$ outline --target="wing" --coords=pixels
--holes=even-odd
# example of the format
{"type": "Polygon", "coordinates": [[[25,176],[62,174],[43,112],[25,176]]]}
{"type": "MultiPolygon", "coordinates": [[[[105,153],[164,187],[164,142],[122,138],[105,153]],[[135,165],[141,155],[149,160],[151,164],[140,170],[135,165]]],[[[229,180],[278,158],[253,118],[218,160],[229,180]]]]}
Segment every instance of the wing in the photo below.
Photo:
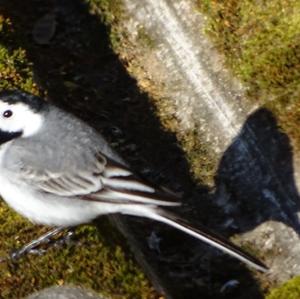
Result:
{"type": "Polygon", "coordinates": [[[179,205],[178,201],[178,197],[174,194],[150,183],[136,175],[127,167],[109,159],[102,154],[95,155],[95,160],[91,168],[87,170],[78,170],[70,172],[58,172],[54,173],[47,170],[36,170],[23,166],[21,172],[21,179],[25,181],[36,188],[39,192],[43,192],[59,196],[68,197],[75,197],[83,200],[109,202],[119,204],[129,203],[171,206],[179,205]]]}

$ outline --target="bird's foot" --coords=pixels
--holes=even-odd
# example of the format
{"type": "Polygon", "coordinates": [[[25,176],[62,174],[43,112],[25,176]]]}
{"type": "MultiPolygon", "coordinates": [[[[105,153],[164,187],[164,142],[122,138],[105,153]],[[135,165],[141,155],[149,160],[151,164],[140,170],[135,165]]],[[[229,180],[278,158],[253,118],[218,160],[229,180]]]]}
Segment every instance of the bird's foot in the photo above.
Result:
{"type": "Polygon", "coordinates": [[[43,255],[50,247],[55,246],[60,246],[64,244],[69,243],[74,233],[73,229],[60,228],[56,228],[44,234],[38,238],[25,245],[21,248],[13,251],[6,257],[0,258],[0,262],[10,260],[16,262],[20,258],[28,254],[43,255]],[[43,247],[40,246],[45,246],[43,247]]]}

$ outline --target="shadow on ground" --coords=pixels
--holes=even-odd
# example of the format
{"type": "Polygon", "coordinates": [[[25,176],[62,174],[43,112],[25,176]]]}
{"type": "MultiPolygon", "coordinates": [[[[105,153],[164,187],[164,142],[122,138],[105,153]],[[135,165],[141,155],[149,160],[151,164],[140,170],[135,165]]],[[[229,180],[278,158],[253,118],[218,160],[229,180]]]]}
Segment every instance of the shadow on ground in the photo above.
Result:
{"type": "MultiPolygon", "coordinates": [[[[268,195],[264,190],[266,186],[275,193],[281,188],[288,191],[293,201],[299,202],[293,180],[292,155],[288,137],[278,130],[275,119],[268,110],[261,110],[250,116],[240,134],[224,154],[216,178],[216,190],[213,194],[204,186],[196,186],[190,176],[188,165],[175,137],[162,129],[149,98],[139,90],[134,79],[129,76],[123,64],[109,47],[108,30],[97,17],[90,14],[86,5],[78,0],[71,1],[53,0],[49,1],[31,0],[21,2],[16,0],[2,0],[0,4],[0,12],[11,19],[15,28],[15,32],[7,46],[21,47],[26,49],[28,57],[34,64],[35,79],[40,88],[47,91],[50,99],[63,108],[76,114],[100,131],[135,169],[151,180],[183,193],[187,199],[181,212],[187,218],[195,219],[218,231],[228,215],[211,203],[216,199],[217,203],[225,196],[235,203],[230,215],[236,219],[235,225],[225,228],[222,233],[227,236],[242,231],[246,231],[271,218],[286,222],[278,210],[275,215],[269,208],[273,203],[258,200],[262,193],[268,195]],[[47,13],[54,13],[57,22],[55,35],[48,45],[37,45],[32,38],[32,30],[36,21],[47,13]],[[250,143],[249,134],[254,136],[261,151],[248,153],[241,144],[250,143]],[[268,175],[269,169],[262,156],[267,156],[282,182],[274,182],[268,175]],[[259,160],[263,167],[256,167],[255,158],[259,160]],[[253,214],[260,215],[254,219],[253,214]]],[[[139,219],[129,220],[132,227],[149,262],[163,280],[173,298],[263,298],[257,283],[248,270],[238,262],[183,234],[159,224],[139,219]],[[219,293],[222,285],[232,279],[238,279],[241,285],[226,293],[219,293]],[[148,238],[153,232],[162,239],[156,248],[150,250],[148,238]]],[[[289,220],[289,225],[294,225],[291,209],[283,204],[282,209],[289,220]]]]}
{"type": "Polygon", "coordinates": [[[299,233],[299,223],[298,216],[300,200],[294,179],[293,158],[292,148],[288,136],[279,129],[274,115],[268,110],[263,108],[254,112],[247,120],[239,134],[225,152],[220,163],[216,179],[216,197],[221,200],[225,198],[229,199],[227,205],[231,215],[235,220],[235,225],[246,231],[251,230],[259,224],[268,220],[280,221],[292,227],[295,231],[299,233]]]}

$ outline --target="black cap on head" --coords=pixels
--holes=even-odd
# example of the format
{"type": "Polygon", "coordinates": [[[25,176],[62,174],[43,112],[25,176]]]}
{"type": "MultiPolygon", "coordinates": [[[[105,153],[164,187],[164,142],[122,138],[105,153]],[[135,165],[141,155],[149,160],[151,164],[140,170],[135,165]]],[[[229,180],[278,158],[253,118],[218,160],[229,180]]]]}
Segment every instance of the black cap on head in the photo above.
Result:
{"type": "Polygon", "coordinates": [[[5,90],[0,92],[0,100],[9,104],[25,103],[27,105],[34,111],[38,112],[46,108],[47,107],[47,103],[41,98],[32,94],[23,91],[15,90],[5,90]]]}

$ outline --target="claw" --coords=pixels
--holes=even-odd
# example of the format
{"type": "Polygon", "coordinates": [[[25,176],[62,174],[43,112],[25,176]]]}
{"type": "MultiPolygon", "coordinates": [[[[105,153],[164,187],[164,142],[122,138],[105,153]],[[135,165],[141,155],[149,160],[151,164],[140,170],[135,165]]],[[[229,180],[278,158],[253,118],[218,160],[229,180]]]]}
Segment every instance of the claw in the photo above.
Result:
{"type": "Polygon", "coordinates": [[[6,257],[4,257],[0,258],[0,263],[9,260],[16,262],[18,259],[27,254],[41,255],[45,254],[47,250],[51,246],[49,246],[45,249],[41,248],[37,248],[43,245],[48,245],[50,244],[56,246],[60,246],[64,244],[69,244],[74,234],[74,230],[67,229],[67,231],[65,235],[61,236],[57,239],[54,238],[60,233],[66,229],[64,228],[56,228],[52,230],[41,236],[37,239],[32,241],[21,248],[13,251],[6,257]]]}

